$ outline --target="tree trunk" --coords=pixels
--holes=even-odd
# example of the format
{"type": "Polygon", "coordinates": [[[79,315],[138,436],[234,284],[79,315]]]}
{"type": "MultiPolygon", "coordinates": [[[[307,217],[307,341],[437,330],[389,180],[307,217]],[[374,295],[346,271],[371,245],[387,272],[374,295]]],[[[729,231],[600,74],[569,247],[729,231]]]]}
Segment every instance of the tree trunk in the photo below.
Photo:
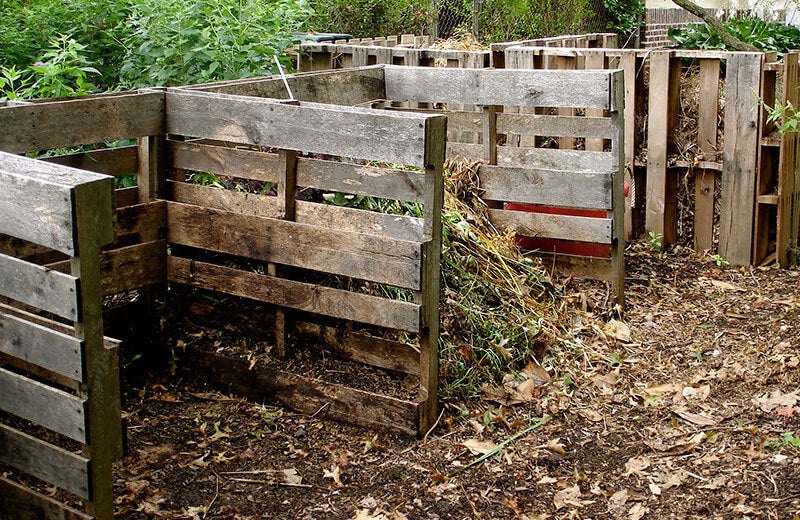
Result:
{"type": "Polygon", "coordinates": [[[721,21],[690,0],[671,0],[677,5],[682,8],[699,17],[709,25],[718,35],[727,48],[733,50],[738,51],[759,52],[759,49],[752,45],[744,42],[727,30],[721,21]]]}

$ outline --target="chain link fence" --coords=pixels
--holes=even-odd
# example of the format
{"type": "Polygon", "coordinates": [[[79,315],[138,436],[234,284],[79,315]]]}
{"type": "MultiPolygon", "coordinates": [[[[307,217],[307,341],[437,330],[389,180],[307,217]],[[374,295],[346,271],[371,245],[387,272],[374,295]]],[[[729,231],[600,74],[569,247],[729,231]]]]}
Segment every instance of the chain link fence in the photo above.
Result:
{"type": "Polygon", "coordinates": [[[431,33],[437,38],[461,37],[470,34],[485,42],[507,41],[592,32],[606,32],[609,14],[603,4],[603,0],[530,0],[521,2],[505,0],[431,0],[431,33]]]}

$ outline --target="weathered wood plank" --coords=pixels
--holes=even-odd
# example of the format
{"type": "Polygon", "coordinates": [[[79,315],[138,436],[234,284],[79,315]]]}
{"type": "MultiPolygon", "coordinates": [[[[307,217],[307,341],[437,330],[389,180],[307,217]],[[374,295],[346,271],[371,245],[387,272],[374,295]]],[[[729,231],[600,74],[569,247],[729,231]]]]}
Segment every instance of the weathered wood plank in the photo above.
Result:
{"type": "Polygon", "coordinates": [[[285,104],[263,99],[188,91],[170,90],[167,95],[167,133],[293,150],[419,166],[424,166],[428,160],[423,154],[425,119],[441,116],[425,116],[411,113],[376,111],[369,109],[336,107],[311,103],[299,105],[285,104]],[[376,136],[380,136],[379,146],[376,146],[376,136]]]}
{"type": "Polygon", "coordinates": [[[55,271],[8,256],[0,254],[0,293],[20,302],[55,314],[75,321],[79,320],[78,295],[78,281],[76,277],[55,271]]]}
{"type": "MultiPolygon", "coordinates": [[[[503,134],[510,132],[518,134],[543,135],[560,137],[564,136],[607,139],[611,138],[611,122],[609,118],[603,117],[562,116],[548,115],[522,114],[510,114],[500,113],[497,119],[497,132],[503,134]]],[[[450,123],[448,114],[448,127],[450,123]]]]}
{"type": "Polygon", "coordinates": [[[655,51],[650,58],[650,82],[648,120],[646,208],[646,230],[662,235],[662,241],[665,246],[675,242],[677,231],[677,180],[674,173],[667,169],[667,157],[674,145],[671,138],[677,117],[680,73],[680,60],[673,58],[671,51],[655,51]]]}
{"type": "Polygon", "coordinates": [[[612,174],[608,172],[578,172],[490,166],[486,165],[481,167],[479,175],[481,187],[484,191],[483,198],[489,200],[593,209],[611,209],[612,174]]]}
{"type": "Polygon", "coordinates": [[[47,443],[0,423],[0,461],[27,473],[84,498],[89,498],[88,479],[89,460],[47,443]]]}
{"type": "Polygon", "coordinates": [[[104,142],[163,133],[164,115],[164,94],[159,92],[88,96],[83,98],[42,102],[20,107],[0,107],[0,128],[5,129],[0,136],[0,150],[15,153],[20,153],[104,142]]]}
{"type": "Polygon", "coordinates": [[[77,381],[83,381],[82,352],[82,343],[72,335],[52,329],[7,313],[0,309],[0,351],[9,355],[20,358],[27,362],[32,363],[77,381]]]}
{"type": "Polygon", "coordinates": [[[177,203],[168,203],[168,240],[174,243],[262,260],[408,288],[418,288],[420,284],[420,245],[416,243],[310,226],[304,224],[266,219],[177,203]]]}
{"type": "Polygon", "coordinates": [[[726,72],[725,132],[723,154],[723,183],[721,203],[719,253],[733,265],[750,265],[752,250],[755,188],[759,138],[757,111],[753,110],[757,100],[763,63],[763,53],[731,53],[728,58],[726,72]]]}
{"type": "Polygon", "coordinates": [[[277,182],[278,172],[278,159],[277,154],[245,149],[219,146],[189,142],[170,141],[169,145],[173,158],[173,167],[189,170],[193,170],[221,175],[271,182],[277,182]]]}
{"type": "Polygon", "coordinates": [[[135,187],[116,189],[114,193],[115,197],[115,208],[121,208],[138,204],[138,189],[135,187]]]}
{"type": "MultiPolygon", "coordinates": [[[[384,76],[383,67],[373,66],[346,70],[312,72],[288,75],[287,82],[296,100],[352,106],[375,99],[385,99],[384,76]]],[[[190,86],[187,89],[238,95],[264,97],[276,99],[289,98],[281,77],[270,77],[267,78],[246,79],[190,86]]],[[[366,53],[363,52],[363,64],[353,62],[355,66],[366,65],[366,53]]]]}
{"type": "Polygon", "coordinates": [[[89,171],[117,177],[137,172],[138,168],[138,159],[135,146],[124,146],[124,147],[101,149],[72,154],[59,155],[41,159],[44,161],[89,171]]]}
{"type": "MultiPolygon", "coordinates": [[[[782,136],[779,163],[779,169],[777,221],[776,244],[777,259],[781,267],[788,268],[791,264],[789,248],[796,243],[797,237],[798,219],[792,219],[793,205],[800,203],[797,199],[798,186],[795,179],[797,173],[798,137],[796,133],[788,132],[782,136]]],[[[800,102],[800,96],[798,92],[798,77],[800,70],[798,63],[798,52],[784,54],[783,90],[783,106],[789,103],[796,108],[800,102]]]]}
{"type": "Polygon", "coordinates": [[[283,279],[273,276],[258,274],[202,262],[171,256],[168,260],[169,281],[274,304],[279,306],[372,325],[415,333],[419,331],[419,305],[312,284],[283,279]]]}
{"type": "MultiPolygon", "coordinates": [[[[615,158],[612,152],[604,152],[573,150],[565,150],[546,148],[518,147],[510,146],[497,146],[497,159],[498,165],[511,167],[579,171],[593,171],[612,170],[615,166],[615,158]]],[[[478,161],[482,160],[483,145],[462,143],[447,142],[447,156],[449,160],[460,159],[478,161]]]]}
{"type": "Polygon", "coordinates": [[[298,163],[298,185],[304,187],[314,187],[320,189],[411,202],[421,202],[421,195],[424,183],[424,176],[422,172],[383,168],[347,163],[343,163],[305,158],[299,158],[298,163]]]}
{"type": "Polygon", "coordinates": [[[611,219],[573,216],[510,210],[499,210],[489,209],[490,219],[499,229],[512,230],[517,233],[526,236],[588,242],[611,243],[612,232],[611,227],[611,219]]]}
{"type": "Polygon", "coordinates": [[[302,321],[297,321],[295,324],[298,331],[303,334],[312,336],[342,358],[368,365],[418,376],[420,371],[419,361],[420,351],[412,345],[379,337],[344,330],[319,324],[302,321]]]}
{"type": "Polygon", "coordinates": [[[433,103],[456,103],[482,105],[492,105],[593,108],[609,109],[609,87],[608,74],[602,71],[573,71],[489,69],[461,69],[387,66],[385,71],[386,79],[386,98],[395,101],[411,101],[433,103]]]}
{"type": "Polygon", "coordinates": [[[220,390],[244,396],[258,402],[272,402],[303,413],[319,413],[318,417],[322,417],[381,430],[387,429],[413,435],[418,433],[417,422],[418,406],[414,403],[321,381],[258,364],[249,370],[247,360],[239,360],[212,353],[193,351],[191,357],[192,370],[203,375],[204,381],[220,390]]]}
{"type": "Polygon", "coordinates": [[[116,211],[116,232],[118,237],[134,234],[155,232],[166,227],[166,204],[163,200],[154,202],[134,205],[121,208],[116,211]]]}
{"type": "Polygon", "coordinates": [[[166,241],[162,240],[149,242],[125,247],[102,252],[100,257],[101,283],[102,295],[108,295],[158,284],[166,283],[166,264],[167,250],[166,241]]]}
{"type": "MultiPolygon", "coordinates": [[[[719,94],[720,60],[710,59],[702,59],[700,63],[700,89],[698,113],[698,134],[697,143],[706,160],[713,159],[717,148],[717,126],[719,106],[719,94]]],[[[713,226],[715,194],[714,188],[716,175],[714,171],[698,170],[695,174],[694,246],[695,251],[709,250],[713,247],[713,226]]]]}
{"type": "Polygon", "coordinates": [[[0,511],[13,512],[15,520],[92,520],[92,517],[65,505],[47,496],[4,478],[0,476],[0,511]]]}
{"type": "Polygon", "coordinates": [[[0,395],[0,409],[4,410],[80,442],[86,442],[85,414],[86,400],[15,373],[0,368],[0,387],[4,388],[0,395]]]}
{"type": "MultiPolygon", "coordinates": [[[[69,254],[74,254],[73,191],[76,186],[94,182],[105,182],[108,190],[107,199],[110,204],[113,179],[103,175],[0,152],[0,180],[4,188],[0,193],[0,233],[26,240],[69,254]]],[[[105,244],[114,240],[113,224],[110,218],[108,222],[101,221],[97,223],[100,240],[105,244]]]]}

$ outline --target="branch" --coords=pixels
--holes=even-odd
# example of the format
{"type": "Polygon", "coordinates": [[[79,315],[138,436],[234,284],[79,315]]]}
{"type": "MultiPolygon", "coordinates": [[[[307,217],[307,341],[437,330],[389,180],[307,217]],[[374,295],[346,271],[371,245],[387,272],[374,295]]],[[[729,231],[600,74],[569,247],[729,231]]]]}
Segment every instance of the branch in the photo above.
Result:
{"type": "Polygon", "coordinates": [[[760,52],[759,49],[752,45],[743,41],[730,32],[721,21],[690,0],[672,0],[675,4],[698,17],[708,24],[718,35],[727,48],[737,51],[760,52]]]}

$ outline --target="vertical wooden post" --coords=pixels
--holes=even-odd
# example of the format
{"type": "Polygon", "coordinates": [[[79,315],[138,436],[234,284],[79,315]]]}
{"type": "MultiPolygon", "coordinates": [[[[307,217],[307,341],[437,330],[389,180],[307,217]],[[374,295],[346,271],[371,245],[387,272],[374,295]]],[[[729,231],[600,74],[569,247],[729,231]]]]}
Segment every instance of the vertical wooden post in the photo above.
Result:
{"type": "Polygon", "coordinates": [[[625,212],[625,199],[623,186],[625,169],[625,126],[624,106],[625,102],[624,93],[624,78],[622,72],[617,71],[613,73],[610,84],[611,88],[611,99],[610,114],[612,122],[613,140],[619,143],[614,151],[615,165],[612,181],[612,208],[610,216],[613,220],[611,256],[612,272],[612,289],[616,302],[623,309],[625,304],[624,291],[624,266],[625,232],[624,222],[625,212]]]}
{"type": "Polygon", "coordinates": [[[637,107],[641,107],[642,102],[643,81],[639,76],[639,66],[642,60],[638,59],[635,52],[623,51],[620,57],[619,67],[624,70],[625,91],[624,124],[624,145],[626,172],[626,178],[631,188],[629,198],[626,202],[625,215],[625,221],[626,239],[630,239],[637,223],[634,219],[633,207],[635,206],[637,188],[644,189],[644,186],[637,186],[635,174],[636,169],[635,160],[637,146],[636,119],[637,107]]]}
{"type": "MultiPolygon", "coordinates": [[[[781,267],[789,267],[793,260],[790,256],[790,248],[797,245],[797,234],[798,222],[793,216],[793,209],[797,202],[798,187],[795,179],[796,165],[798,152],[797,148],[798,134],[794,132],[789,132],[781,136],[779,167],[776,245],[777,259],[781,267]]],[[[783,83],[783,105],[790,103],[796,108],[800,102],[800,95],[798,81],[798,75],[800,71],[798,65],[798,52],[784,54],[783,83]]]]}
{"type": "MultiPolygon", "coordinates": [[[[719,94],[720,60],[711,58],[700,59],[700,83],[698,121],[698,135],[697,142],[702,153],[704,161],[710,161],[717,151],[717,130],[719,94]]],[[[694,230],[694,248],[697,252],[712,249],[715,188],[716,171],[707,169],[698,169],[695,173],[695,207],[694,230]]]]}
{"type": "MultiPolygon", "coordinates": [[[[607,64],[606,59],[605,52],[601,50],[602,51],[585,51],[585,61],[584,63],[585,69],[605,69],[607,64]]],[[[587,138],[585,144],[585,149],[589,151],[604,151],[604,140],[595,138],[587,138]]],[[[603,109],[586,109],[586,117],[603,117],[604,113],[603,109]]]]}
{"type": "MultiPolygon", "coordinates": [[[[562,70],[573,70],[577,68],[577,57],[558,56],[556,60],[556,68],[562,70]]],[[[575,141],[574,137],[562,137],[564,136],[558,138],[559,145],[559,149],[575,149],[575,141]]],[[[558,108],[558,115],[563,116],[571,116],[575,114],[575,108],[558,108]]]]}
{"type": "Polygon", "coordinates": [[[759,143],[758,111],[754,110],[759,92],[764,59],[762,53],[732,53],[728,56],[726,75],[726,95],[723,163],[723,180],[720,223],[719,254],[734,265],[746,265],[750,264],[753,231],[755,183],[759,143]]]}
{"type": "Polygon", "coordinates": [[[73,276],[80,278],[80,321],[74,323],[76,337],[84,342],[85,379],[80,391],[88,397],[87,412],[87,444],[83,446],[84,456],[91,459],[90,497],[86,507],[88,513],[100,520],[113,520],[112,462],[121,449],[122,433],[118,355],[117,349],[106,349],[103,334],[102,305],[102,294],[100,282],[100,247],[113,241],[112,215],[113,207],[112,199],[113,185],[110,179],[106,183],[102,181],[76,186],[74,204],[77,254],[71,261],[71,271],[73,276]]]}
{"type": "MultiPolygon", "coordinates": [[[[297,151],[279,150],[279,162],[280,168],[277,192],[279,207],[282,219],[294,221],[296,212],[296,201],[297,151]]],[[[282,308],[276,307],[275,314],[275,325],[276,357],[285,358],[288,331],[288,323],[287,311],[282,308]]],[[[270,262],[267,266],[268,275],[275,277],[278,273],[278,266],[270,262]]]]}
{"type": "Polygon", "coordinates": [[[497,106],[483,106],[482,117],[482,124],[483,134],[482,138],[484,150],[483,155],[484,164],[497,165],[497,106]]]}
{"type": "Polygon", "coordinates": [[[676,202],[677,180],[675,173],[667,168],[668,155],[674,145],[672,136],[679,106],[680,57],[674,59],[672,51],[656,51],[651,54],[649,88],[647,169],[646,230],[661,234],[664,246],[674,243],[677,233],[677,219],[676,202]]]}
{"type": "Polygon", "coordinates": [[[425,172],[424,229],[426,241],[422,248],[422,278],[421,291],[415,292],[415,299],[421,306],[421,324],[419,337],[420,347],[420,389],[419,432],[427,432],[436,422],[438,406],[438,373],[439,303],[442,229],[441,212],[444,198],[443,175],[443,166],[445,155],[446,133],[446,117],[437,117],[426,120],[426,133],[425,172]]]}

